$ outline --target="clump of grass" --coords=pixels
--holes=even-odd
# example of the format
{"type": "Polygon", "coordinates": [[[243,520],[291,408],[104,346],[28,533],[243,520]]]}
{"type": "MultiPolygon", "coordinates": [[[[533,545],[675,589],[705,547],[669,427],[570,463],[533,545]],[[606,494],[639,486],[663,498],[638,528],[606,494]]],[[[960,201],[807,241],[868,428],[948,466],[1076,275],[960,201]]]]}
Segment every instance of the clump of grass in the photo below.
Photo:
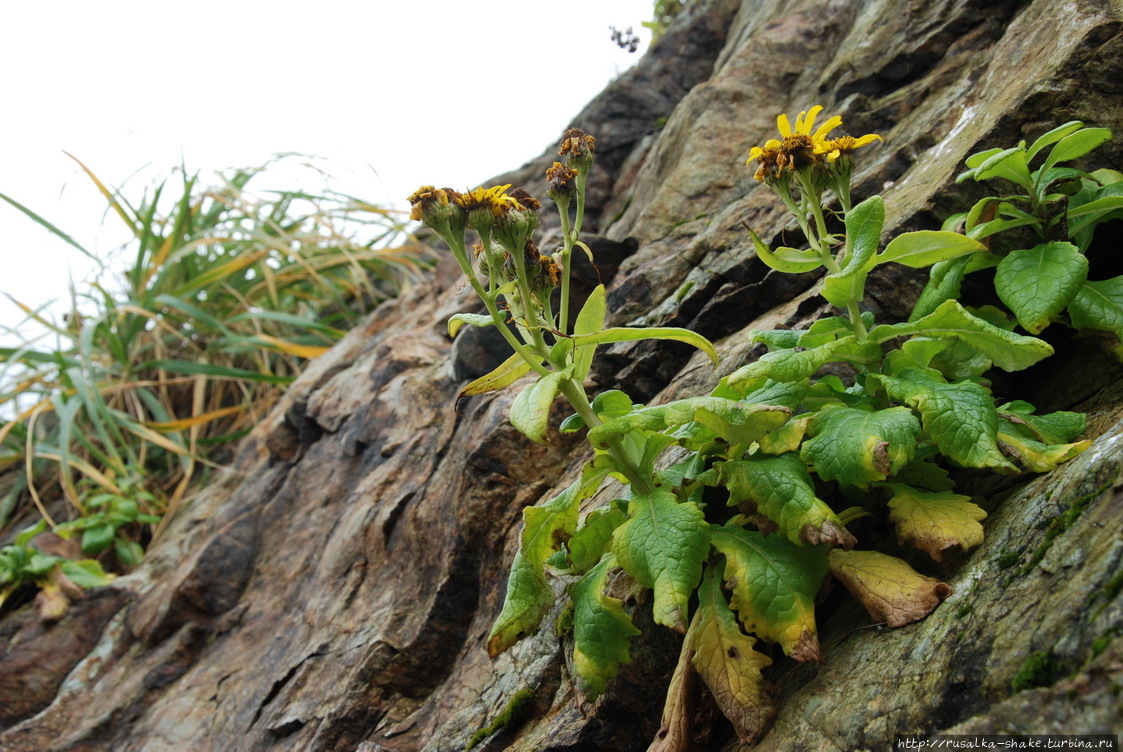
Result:
{"type": "MultiPolygon", "coordinates": [[[[71,294],[71,312],[61,325],[12,297],[45,335],[0,350],[0,474],[0,540],[11,537],[11,529],[42,518],[56,534],[81,531],[86,553],[130,551],[125,564],[135,563],[138,547],[126,544],[159,532],[153,521],[176,509],[212,467],[223,463],[231,444],[262,418],[307,360],[327,350],[367,309],[398,292],[427,262],[426,254],[394,212],[344,194],[252,190],[250,184],[266,167],[228,171],[214,187],[183,171],[149,188],[133,203],[78,162],[131,235],[118,287],[95,284],[71,294]]],[[[94,255],[53,224],[2,193],[0,197],[90,257],[94,255]]]]}

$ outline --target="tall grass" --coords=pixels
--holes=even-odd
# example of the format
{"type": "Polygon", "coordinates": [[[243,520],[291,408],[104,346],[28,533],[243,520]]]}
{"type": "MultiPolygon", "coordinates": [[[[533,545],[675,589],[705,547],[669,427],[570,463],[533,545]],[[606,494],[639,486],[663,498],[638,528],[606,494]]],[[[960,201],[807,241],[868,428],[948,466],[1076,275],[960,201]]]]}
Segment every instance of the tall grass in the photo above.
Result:
{"type": "MultiPolygon", "coordinates": [[[[305,362],[326,350],[369,308],[394,294],[424,266],[426,255],[392,211],[333,192],[253,191],[249,185],[265,168],[230,170],[217,186],[206,186],[184,170],[145,190],[134,204],[78,163],[130,234],[118,288],[95,283],[72,293],[71,313],[59,324],[12,297],[44,336],[22,336],[21,346],[0,348],[0,483],[0,531],[41,519],[64,536],[83,529],[82,545],[87,554],[114,549],[121,564],[138,557],[136,542],[154,532],[144,527],[179,507],[212,468],[227,459],[230,445],[262,418],[305,362]]],[[[87,255],[94,255],[57,226],[2,193],[1,198],[87,255]]]]}

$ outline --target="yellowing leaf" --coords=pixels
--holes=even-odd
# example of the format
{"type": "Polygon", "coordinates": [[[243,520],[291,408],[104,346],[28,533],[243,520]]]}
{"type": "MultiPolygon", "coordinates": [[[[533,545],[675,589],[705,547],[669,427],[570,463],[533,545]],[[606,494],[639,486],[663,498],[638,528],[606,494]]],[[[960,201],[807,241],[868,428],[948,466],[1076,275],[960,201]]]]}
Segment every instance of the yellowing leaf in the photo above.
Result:
{"type": "Polygon", "coordinates": [[[777,535],[768,536],[733,525],[711,527],[712,545],[726,557],[725,574],[728,586],[733,592],[732,603],[747,631],[769,640],[778,642],[787,654],[799,661],[817,661],[821,659],[814,614],[814,598],[828,569],[823,547],[797,546],[777,535]]]}
{"type": "Polygon", "coordinates": [[[902,560],[873,551],[847,551],[835,549],[827,554],[831,574],[843,584],[862,604],[875,622],[887,622],[890,627],[899,627],[926,618],[952,591],[946,584],[918,573],[902,560]]]}
{"type": "Polygon", "coordinates": [[[474,380],[460,390],[458,398],[482,394],[501,389],[513,383],[531,370],[531,366],[516,352],[491,372],[474,380]]]}
{"type": "Polygon", "coordinates": [[[925,492],[900,483],[885,483],[894,493],[888,504],[890,511],[890,518],[896,526],[898,541],[907,542],[927,552],[937,562],[943,561],[943,550],[957,545],[966,550],[982,543],[984,538],[983,526],[978,522],[987,517],[986,512],[970,501],[970,497],[942,491],[925,492]]]}
{"type": "Polygon", "coordinates": [[[729,504],[747,504],[778,528],[781,535],[794,544],[830,542],[845,547],[853,546],[855,541],[832,510],[816,496],[813,482],[798,455],[794,452],[774,457],[754,455],[742,460],[724,462],[717,466],[719,477],[730,493],[729,504]]]}
{"type": "Polygon", "coordinates": [[[490,657],[495,658],[523,637],[536,631],[542,618],[554,603],[554,594],[544,576],[527,559],[520,550],[516,555],[509,575],[504,606],[491,631],[487,644],[487,650],[490,657]]]}
{"type": "Polygon", "coordinates": [[[622,606],[622,601],[605,594],[605,580],[610,571],[616,567],[615,557],[610,554],[573,586],[571,592],[574,605],[573,623],[574,645],[573,658],[580,691],[590,700],[596,699],[604,690],[608,681],[616,675],[620,664],[629,661],[629,639],[639,634],[622,606]]]}
{"type": "Polygon", "coordinates": [[[757,640],[743,633],[721,590],[721,578],[712,567],[707,573],[699,590],[699,605],[684,644],[692,650],[694,667],[710,689],[718,706],[733,725],[742,743],[753,743],[776,712],[771,699],[765,691],[761,671],[773,663],[769,657],[754,649],[757,640]]]}

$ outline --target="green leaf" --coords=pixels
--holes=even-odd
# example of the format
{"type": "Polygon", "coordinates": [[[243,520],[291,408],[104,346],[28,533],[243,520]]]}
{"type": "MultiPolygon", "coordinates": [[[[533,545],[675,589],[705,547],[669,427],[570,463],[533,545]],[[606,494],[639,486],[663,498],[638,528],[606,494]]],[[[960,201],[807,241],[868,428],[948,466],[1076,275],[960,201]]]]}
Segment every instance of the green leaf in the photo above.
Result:
{"type": "Polygon", "coordinates": [[[905,369],[896,377],[872,374],[870,378],[882,384],[891,398],[909,405],[920,412],[923,428],[943,454],[963,467],[988,467],[1009,471],[1017,470],[1004,458],[997,445],[997,413],[990,394],[980,386],[972,382],[948,383],[931,372],[919,369],[905,369]]]}
{"type": "Polygon", "coordinates": [[[1052,129],[1036,139],[1027,151],[1027,160],[1032,161],[1035,156],[1042,150],[1083,127],[1082,121],[1070,121],[1052,129]]]}
{"type": "Polygon", "coordinates": [[[767,536],[732,525],[712,527],[712,544],[726,558],[726,585],[732,592],[732,603],[747,631],[780,644],[786,654],[801,662],[821,660],[814,614],[814,600],[828,567],[824,547],[797,546],[778,536],[767,536]]]}
{"type": "Polygon", "coordinates": [[[885,216],[883,199],[875,194],[850,210],[845,217],[846,236],[848,244],[848,252],[841,269],[842,273],[873,268],[873,260],[879,246],[885,216]]]}
{"type": "Polygon", "coordinates": [[[1091,446],[1091,440],[1071,443],[1047,444],[1032,438],[1027,438],[1019,425],[1001,418],[999,425],[998,436],[999,445],[1006,454],[1012,457],[1021,465],[1033,472],[1046,472],[1052,470],[1059,464],[1073,458],[1091,446]]]}
{"type": "Polygon", "coordinates": [[[811,439],[804,442],[801,452],[802,460],[813,465],[817,474],[825,480],[833,480],[866,489],[872,482],[885,480],[913,459],[920,423],[908,408],[898,407],[873,412],[844,406],[827,406],[817,414],[810,426],[811,439]]]}
{"type": "Polygon", "coordinates": [[[1072,301],[1086,280],[1088,269],[1088,261],[1073,244],[1065,242],[1042,243],[1030,249],[1013,250],[1001,261],[996,270],[994,284],[999,297],[1016,315],[1020,324],[1033,335],[1039,333],[1072,301]]]}
{"type": "Polygon", "coordinates": [[[799,346],[801,338],[807,330],[755,330],[750,333],[750,341],[756,343],[764,343],[771,350],[791,349],[799,346]]]}
{"type": "Polygon", "coordinates": [[[653,613],[655,621],[683,633],[687,630],[690,597],[701,578],[703,562],[709,551],[709,527],[701,510],[693,502],[679,502],[673,493],[658,488],[649,496],[636,494],[629,503],[629,519],[613,533],[613,551],[622,567],[643,586],[654,589],[653,613]]]}
{"type": "Polygon", "coordinates": [[[997,152],[988,157],[978,166],[973,175],[974,179],[978,181],[999,177],[1008,180],[1025,189],[1028,194],[1035,194],[1035,187],[1029,171],[1024,146],[1017,146],[997,152]]]}
{"type": "MultiPolygon", "coordinates": [[[[573,333],[576,337],[598,333],[603,329],[606,315],[606,294],[604,284],[597,286],[589,296],[576,318],[573,333]]],[[[575,381],[582,382],[586,378],[592,365],[596,344],[588,344],[575,347],[573,358],[575,381]]]]}
{"type": "Polygon", "coordinates": [[[708,428],[730,444],[751,443],[786,422],[790,414],[790,409],[781,406],[749,403],[716,397],[696,397],[669,403],[665,414],[668,427],[694,421],[708,428]]]}
{"type": "MultiPolygon", "coordinates": [[[[800,335],[796,344],[803,348],[814,348],[848,335],[854,334],[854,329],[849,319],[844,317],[826,317],[815,322],[805,331],[796,331],[800,335]]],[[[868,328],[873,325],[873,313],[865,312],[861,315],[864,325],[868,328]]]]}
{"type": "Polygon", "coordinates": [[[1094,225],[1106,219],[1110,219],[1114,213],[1123,208],[1123,195],[1108,195],[1069,209],[1067,215],[1069,221],[1068,230],[1070,236],[1074,236],[1086,228],[1094,225]]]}
{"type": "Polygon", "coordinates": [[[83,552],[91,556],[99,554],[107,549],[112,545],[115,535],[115,531],[112,525],[106,524],[89,527],[84,531],[81,542],[81,547],[83,552]]]}
{"type": "Polygon", "coordinates": [[[573,621],[574,647],[573,653],[574,669],[579,681],[580,690],[591,701],[603,693],[608,681],[616,676],[620,664],[629,661],[629,639],[641,633],[632,624],[620,600],[605,594],[605,580],[612,569],[616,567],[615,557],[608,555],[571,588],[571,596],[574,604],[573,621]]]}
{"type": "Polygon", "coordinates": [[[955,300],[946,300],[930,314],[912,323],[912,332],[931,337],[953,337],[962,341],[984,354],[998,367],[1008,371],[1022,370],[1053,354],[1053,349],[1048,343],[1035,338],[1013,334],[973,315],[955,300]]]}
{"type": "Polygon", "coordinates": [[[574,573],[584,573],[597,564],[606,550],[614,532],[626,519],[624,512],[614,504],[590,511],[567,545],[569,552],[569,561],[574,573]]]}
{"type": "Polygon", "coordinates": [[[505,388],[519,379],[530,371],[531,367],[520,354],[515,353],[491,372],[474,380],[461,389],[458,395],[458,399],[465,397],[482,394],[505,388]]]}
{"type": "Polygon", "coordinates": [[[554,603],[554,594],[544,575],[526,558],[521,550],[516,553],[508,579],[504,606],[489,635],[487,649],[490,657],[494,658],[512,646],[521,638],[536,631],[542,619],[554,603]]]}
{"type": "Polygon", "coordinates": [[[718,360],[718,355],[712,344],[705,338],[691,330],[674,327],[661,327],[639,328],[616,327],[585,335],[577,335],[573,337],[575,350],[585,347],[618,342],[649,340],[670,340],[683,342],[703,351],[716,367],[718,360]]]}
{"type": "Polygon", "coordinates": [[[771,659],[755,649],[756,639],[744,634],[722,591],[721,568],[709,567],[698,592],[699,605],[684,642],[684,648],[693,652],[692,662],[695,669],[709,688],[720,710],[731,723],[742,741],[749,742],[758,737],[776,710],[765,688],[762,671],[773,663],[771,659]]]}
{"type": "Polygon", "coordinates": [[[580,501],[594,492],[607,471],[601,469],[585,473],[556,496],[544,504],[525,508],[522,513],[524,522],[520,549],[517,553],[509,576],[506,598],[503,609],[492,630],[487,645],[489,654],[493,657],[504,651],[524,636],[536,630],[542,618],[554,602],[554,596],[545,575],[545,563],[576,531],[580,501]]]}
{"type": "Polygon", "coordinates": [[[59,563],[59,569],[70,581],[82,588],[91,588],[103,586],[111,582],[115,577],[105,572],[97,561],[89,559],[77,561],[63,559],[59,563]]]}
{"type": "Polygon", "coordinates": [[[1104,331],[1114,333],[1118,337],[1123,338],[1123,275],[1106,280],[1085,282],[1070,304],[1068,310],[1072,325],[1080,330],[1104,331]]]}
{"type": "Polygon", "coordinates": [[[465,325],[480,327],[494,326],[496,324],[490,314],[481,314],[459,313],[450,317],[447,324],[448,328],[449,336],[454,338],[460,329],[465,325]]]}
{"type": "Polygon", "coordinates": [[[796,274],[814,271],[823,265],[822,257],[814,250],[798,251],[789,248],[779,249],[785,252],[782,256],[775,253],[761,240],[750,227],[748,230],[751,236],[758,258],[769,267],[783,273],[796,274]]]}
{"type": "Polygon", "coordinates": [[[1027,437],[1048,444],[1062,444],[1071,441],[1086,431],[1086,416],[1082,413],[1062,411],[1036,416],[1034,406],[1024,401],[1015,401],[999,406],[998,411],[999,417],[1018,426],[1018,430],[1027,437]]]}
{"type": "Polygon", "coordinates": [[[1083,128],[1061,138],[1052,149],[1038,172],[1039,176],[1047,171],[1058,163],[1072,160],[1083,156],[1112,138],[1111,130],[1104,128],[1083,128]]]}
{"type": "Polygon", "coordinates": [[[629,414],[633,409],[633,401],[624,391],[612,389],[598,394],[592,401],[591,406],[598,415],[605,419],[609,419],[629,414]]]}
{"type": "Polygon", "coordinates": [[[803,462],[795,452],[777,456],[754,455],[742,460],[731,460],[716,465],[721,482],[729,492],[729,505],[749,504],[758,515],[762,515],[779,529],[781,536],[795,544],[829,542],[846,547],[852,546],[855,541],[829,506],[816,496],[813,482],[803,462]]]}
{"type": "Polygon", "coordinates": [[[890,517],[896,528],[898,541],[902,544],[906,542],[926,552],[937,562],[943,562],[943,550],[958,545],[965,551],[982,543],[984,538],[984,531],[980,521],[987,517],[986,513],[971,501],[970,497],[948,492],[932,492],[919,490],[900,483],[887,483],[882,485],[892,491],[892,497],[889,501],[890,517]]]}
{"type": "Polygon", "coordinates": [[[741,367],[722,380],[721,384],[738,394],[745,394],[759,388],[769,379],[780,382],[800,381],[812,377],[820,367],[831,361],[834,352],[855,341],[853,337],[845,337],[811,349],[805,350],[784,350],[767,353],[758,360],[741,367]]]}
{"type": "Polygon", "coordinates": [[[144,553],[143,547],[138,542],[117,538],[114,542],[115,553],[120,563],[127,567],[133,567],[139,565],[143,559],[144,553]]]}
{"type": "Polygon", "coordinates": [[[509,418],[511,423],[521,432],[536,443],[545,443],[550,409],[556,396],[561,379],[568,375],[563,371],[554,371],[530,385],[517,396],[512,404],[509,418]]]}
{"type": "Polygon", "coordinates": [[[987,252],[986,246],[976,240],[957,233],[940,231],[917,231],[903,233],[895,237],[877,258],[877,263],[895,262],[914,268],[921,268],[976,253],[987,252]]]}

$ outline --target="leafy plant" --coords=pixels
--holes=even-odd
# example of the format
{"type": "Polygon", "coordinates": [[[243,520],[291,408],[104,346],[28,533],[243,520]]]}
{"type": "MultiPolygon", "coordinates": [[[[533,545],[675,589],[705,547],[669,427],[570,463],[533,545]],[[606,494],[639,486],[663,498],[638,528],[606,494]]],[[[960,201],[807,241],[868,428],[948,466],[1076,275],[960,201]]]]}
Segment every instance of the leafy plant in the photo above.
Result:
{"type": "Polygon", "coordinates": [[[815,597],[828,572],[852,592],[875,619],[896,627],[926,617],[951,590],[884,551],[861,550],[848,525],[871,516],[895,531],[898,541],[940,561],[949,548],[969,549],[983,541],[983,509],[955,490],[949,468],[989,468],[1006,473],[1045,471],[1083,451],[1084,416],[1066,411],[1041,416],[1025,401],[996,405],[981,375],[992,367],[1021,370],[1052,354],[1049,343],[1014,333],[999,311],[971,312],[949,296],[906,322],[879,323],[861,309],[867,276],[878,266],[895,262],[917,269],[988,253],[978,240],[946,230],[903,233],[881,246],[885,209],[877,195],[852,206],[850,184],[855,151],[879,136],[829,138],[840,117],[815,126],[820,106],[796,118],[778,117],[780,136],[752,149],[757,179],[772,187],[796,219],[809,247],[772,249],[750,230],[756,253],[769,267],[788,274],[825,269],[820,293],[841,312],[801,330],[758,331],[751,336],[771,351],[725,377],[710,394],[657,405],[636,405],[626,393],[610,389],[589,400],[582,386],[599,345],[628,340],[669,339],[690,343],[716,361],[714,346],[695,333],[675,328],[606,328],[606,290],[597,287],[571,320],[568,278],[572,254],[581,244],[585,182],[596,148],[592,137],[576,129],[567,132],[546,180],[562,218],[563,246],[547,257],[531,241],[540,204],[525,191],[502,186],[462,193],[425,186],[413,195],[414,215],[443,237],[489,314],[458,314],[448,322],[452,336],[464,325],[497,327],[516,353],[497,369],[462,388],[462,395],[482,394],[534,375],[512,403],[510,421],[533,441],[547,441],[549,409],[560,392],[576,411],[559,430],[584,431],[593,453],[578,479],[545,504],[524,510],[524,526],[502,609],[486,645],[493,657],[536,630],[556,599],[549,577],[562,577],[572,606],[573,664],[581,697],[592,702],[629,658],[631,638],[639,634],[620,595],[650,591],[653,620],[685,635],[660,731],[652,750],[684,750],[696,719],[681,699],[699,675],[744,742],[758,738],[775,711],[762,676],[774,659],[757,648],[771,642],[796,661],[821,661],[815,615],[815,597]],[[617,498],[583,512],[582,506],[609,477],[623,483],[617,498]],[[842,233],[830,232],[825,199],[832,192],[842,207],[842,233]],[[825,366],[850,371],[852,380],[820,374],[825,366]],[[480,233],[474,254],[467,253],[466,229],[480,233]]]}
{"type": "MultiPolygon", "coordinates": [[[[215,188],[184,172],[176,183],[166,179],[134,203],[104,185],[93,172],[79,164],[132,236],[117,287],[94,284],[74,294],[68,320],[59,325],[22,303],[16,302],[45,335],[29,338],[18,329],[7,331],[24,344],[0,349],[0,411],[0,525],[38,513],[57,534],[81,534],[83,552],[90,556],[111,549],[125,567],[139,562],[143,529],[181,504],[209,467],[224,462],[230,442],[246,434],[269,409],[306,360],[326,351],[363,312],[393,293],[425,264],[425,254],[390,211],[342,194],[252,190],[251,183],[265,168],[231,170],[215,188]]],[[[4,199],[86,255],[94,255],[61,229],[2,193],[4,199]]]]}
{"type": "Polygon", "coordinates": [[[63,616],[69,604],[70,597],[76,594],[79,588],[90,588],[106,584],[112,580],[95,560],[77,561],[67,557],[42,552],[33,545],[35,538],[43,533],[46,528],[45,520],[15,535],[14,543],[0,548],[0,608],[21,588],[32,587],[39,590],[39,616],[44,621],[57,620],[63,616]]]}
{"type": "Polygon", "coordinates": [[[992,148],[968,157],[967,168],[956,180],[990,181],[1000,179],[1012,184],[1022,192],[982,198],[969,211],[949,217],[944,229],[962,226],[967,236],[985,242],[991,252],[943,261],[933,267],[931,279],[913,316],[924,315],[945,300],[956,297],[965,274],[985,268],[995,268],[994,284],[998,295],[1024,329],[1034,335],[1062,317],[1076,330],[1102,332],[1111,339],[1113,354],[1123,359],[1123,275],[1104,280],[1088,280],[1089,266],[1086,254],[1098,225],[1110,220],[1123,218],[1123,173],[1105,168],[1089,173],[1063,164],[1085,156],[1112,137],[1108,129],[1086,127],[1079,121],[1071,121],[1043,134],[1027,147],[1024,141],[1008,149],[992,148]],[[1005,249],[994,247],[993,238],[1021,227],[1041,242],[1027,248],[1005,249]]]}

